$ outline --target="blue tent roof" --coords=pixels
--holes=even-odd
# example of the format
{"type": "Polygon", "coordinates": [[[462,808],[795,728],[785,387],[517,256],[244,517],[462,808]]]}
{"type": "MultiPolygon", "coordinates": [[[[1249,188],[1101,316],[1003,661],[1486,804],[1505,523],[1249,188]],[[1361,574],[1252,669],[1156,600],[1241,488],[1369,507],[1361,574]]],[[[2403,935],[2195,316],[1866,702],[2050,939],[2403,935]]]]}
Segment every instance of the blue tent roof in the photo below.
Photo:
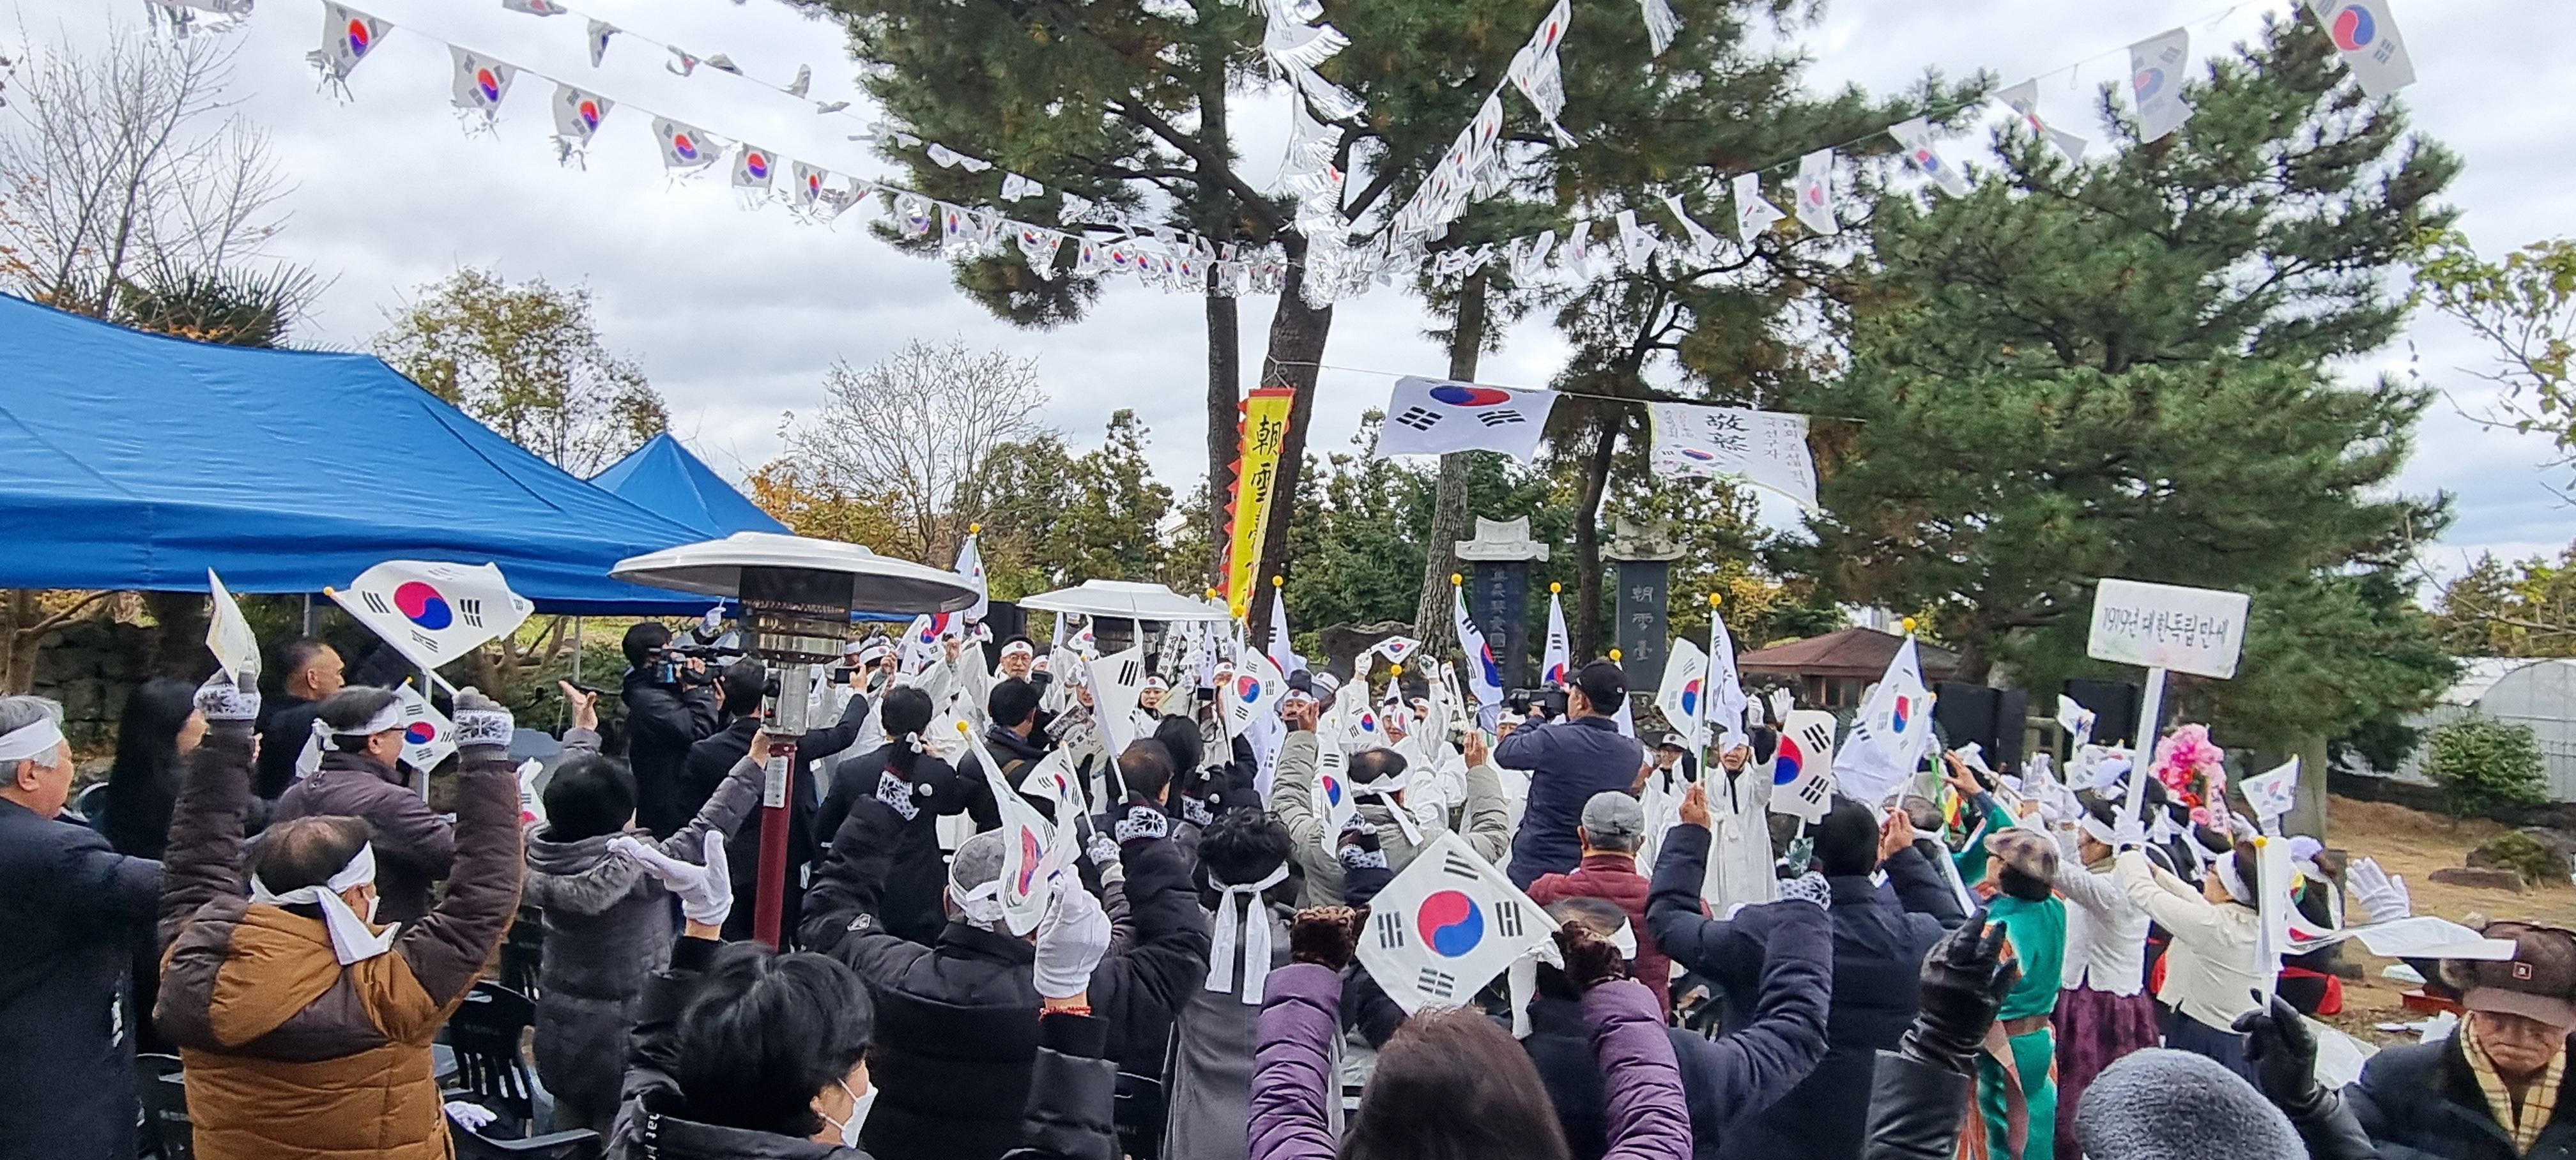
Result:
{"type": "Polygon", "coordinates": [[[548,611],[657,613],[702,611],[707,598],[612,581],[606,573],[621,558],[709,537],[580,480],[510,442],[367,355],[234,348],[146,334],[0,295],[0,586],[203,591],[210,566],[237,592],[311,592],[348,583],[368,566],[396,557],[499,565],[514,589],[548,611]]]}
{"type": "Polygon", "coordinates": [[[593,485],[621,496],[646,509],[700,531],[705,539],[719,538],[741,531],[789,533],[790,529],[730,486],[712,469],[666,432],[660,434],[589,480],[593,485]]]}

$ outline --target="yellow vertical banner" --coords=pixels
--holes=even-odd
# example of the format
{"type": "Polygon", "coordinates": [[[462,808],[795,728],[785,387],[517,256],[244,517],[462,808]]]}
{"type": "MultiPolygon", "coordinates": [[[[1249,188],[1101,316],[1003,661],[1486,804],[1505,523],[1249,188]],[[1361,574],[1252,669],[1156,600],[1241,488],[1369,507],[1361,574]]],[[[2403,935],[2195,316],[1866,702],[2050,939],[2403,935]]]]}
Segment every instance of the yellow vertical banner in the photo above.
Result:
{"type": "Polygon", "coordinates": [[[1294,396],[1293,388],[1256,388],[1239,405],[1243,417],[1239,424],[1234,489],[1226,507],[1229,515],[1225,597],[1229,607],[1245,607],[1258,574],[1261,549],[1274,506],[1275,481],[1294,396]]]}

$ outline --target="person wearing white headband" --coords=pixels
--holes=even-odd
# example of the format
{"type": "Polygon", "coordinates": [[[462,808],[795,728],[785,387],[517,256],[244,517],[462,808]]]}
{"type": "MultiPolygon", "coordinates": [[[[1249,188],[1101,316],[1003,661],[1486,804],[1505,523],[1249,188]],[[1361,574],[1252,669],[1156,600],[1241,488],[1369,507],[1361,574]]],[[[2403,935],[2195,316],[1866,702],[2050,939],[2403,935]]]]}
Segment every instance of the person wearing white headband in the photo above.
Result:
{"type": "Polygon", "coordinates": [[[1198,894],[1199,908],[1213,927],[1213,943],[1202,983],[1183,1001],[1173,1033],[1168,1097],[1170,1108],[1160,1155],[1193,1160],[1241,1160],[1246,1154],[1251,1079],[1261,998],[1272,971],[1289,963],[1288,923],[1295,889],[1288,881],[1292,844],[1286,829],[1256,809],[1221,811],[1201,834],[1197,855],[1206,878],[1198,894]]]}
{"type": "Polygon", "coordinates": [[[2154,997],[2146,992],[2144,959],[2150,919],[2112,874],[2114,856],[2121,845],[2118,798],[2098,797],[2089,801],[2075,821],[2056,830],[2060,856],[2054,887],[2068,904],[2061,990],[2054,1019],[2057,1033],[2057,1153],[2064,1156],[2082,1155],[2075,1114],[2086,1087],[2109,1065],[2132,1052],[2156,1046],[2162,1033],[2154,997]]]}
{"type": "MultiPolygon", "coordinates": [[[[181,1051],[196,1156],[209,1160],[296,1155],[358,1155],[439,1160],[453,1149],[430,1054],[440,1028],[480,977],[516,915],[523,869],[517,773],[507,751],[515,726],[509,713],[469,688],[458,695],[455,725],[462,773],[456,799],[453,872],[438,907],[399,925],[384,921],[378,901],[386,851],[367,820],[347,815],[300,815],[273,822],[246,856],[243,829],[250,802],[247,725],[209,708],[210,734],[188,769],[173,817],[161,912],[167,954],[155,1019],[181,1051]]],[[[342,734],[355,746],[369,734],[342,734]]]]}
{"type": "Polygon", "coordinates": [[[2169,1011],[2163,1027],[2166,1046],[2207,1056],[2252,1081],[2255,1073],[2245,1054],[2245,1037],[2230,1030],[2237,1017],[2259,1009],[2256,996],[2269,990],[2273,967],[2259,956],[2260,921],[2250,884],[2256,881],[2256,854],[2251,844],[2240,842],[2215,858],[2199,890],[2149,861],[2143,850],[2144,835],[2131,824],[2115,835],[2121,845],[2113,866],[2114,877],[2131,899],[2173,936],[2163,959],[2165,978],[2156,995],[2169,1011]]]}
{"type": "MultiPolygon", "coordinates": [[[[431,811],[413,778],[427,773],[410,771],[403,759],[408,719],[399,700],[391,690],[353,685],[330,696],[319,707],[308,757],[313,769],[279,798],[273,818],[280,821],[312,816],[345,816],[363,819],[373,828],[382,921],[400,923],[416,919],[429,911],[433,883],[447,876],[457,847],[452,823],[431,811]]],[[[458,713],[471,712],[460,698],[458,713]]]]}
{"type": "MultiPolygon", "coordinates": [[[[133,946],[147,943],[161,883],[160,863],[117,853],[99,832],[63,815],[76,770],[53,701],[31,696],[0,697],[0,898],[5,898],[8,936],[0,949],[0,1070],[0,1153],[16,1156],[133,1156],[135,1152],[134,1046],[124,1004],[133,946]]],[[[244,761],[248,748],[246,716],[235,729],[244,761]]],[[[138,1007],[149,1012],[152,999],[146,994],[138,1007]]]]}

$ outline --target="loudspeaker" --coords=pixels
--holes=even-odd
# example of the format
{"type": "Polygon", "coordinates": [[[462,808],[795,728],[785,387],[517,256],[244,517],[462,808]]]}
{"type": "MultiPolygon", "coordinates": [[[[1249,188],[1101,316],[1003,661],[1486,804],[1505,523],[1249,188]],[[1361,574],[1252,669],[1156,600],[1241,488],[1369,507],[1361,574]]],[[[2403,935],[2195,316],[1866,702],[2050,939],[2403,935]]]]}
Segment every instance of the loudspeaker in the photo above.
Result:
{"type": "Polygon", "coordinates": [[[2143,697],[2142,687],[2129,682],[2087,679],[2069,679],[2064,686],[2064,694],[2095,714],[2096,718],[2091,737],[2096,744],[2133,745],[2143,697]]]}
{"type": "MultiPolygon", "coordinates": [[[[989,600],[987,612],[980,623],[989,630],[990,638],[983,646],[985,652],[988,672],[998,669],[1001,644],[1011,637],[1027,633],[1028,614],[1014,602],[1003,600],[989,600]]],[[[1042,656],[1045,649],[1045,641],[1033,642],[1042,656]]]]}
{"type": "Polygon", "coordinates": [[[1945,681],[1935,684],[1934,721],[1947,747],[1954,749],[1972,742],[1979,744],[1988,762],[2000,771],[2005,767],[1995,762],[1995,722],[1999,691],[1979,684],[1945,681]]]}

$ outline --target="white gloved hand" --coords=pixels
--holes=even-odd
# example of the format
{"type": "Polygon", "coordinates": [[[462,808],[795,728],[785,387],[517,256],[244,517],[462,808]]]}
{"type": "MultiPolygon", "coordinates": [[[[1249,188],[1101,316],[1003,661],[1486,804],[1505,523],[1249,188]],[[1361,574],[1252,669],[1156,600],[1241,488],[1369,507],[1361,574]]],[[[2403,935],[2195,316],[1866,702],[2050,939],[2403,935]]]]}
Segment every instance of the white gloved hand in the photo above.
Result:
{"type": "Polygon", "coordinates": [[[1747,731],[1762,727],[1765,723],[1764,701],[1760,698],[1747,698],[1744,714],[1744,726],[1747,731]]]}
{"type": "Polygon", "coordinates": [[[1829,909],[1831,898],[1831,888],[1824,876],[1816,871],[1811,870],[1796,878],[1779,882],[1778,889],[1781,900],[1809,903],[1820,909],[1829,909]]]}
{"type": "Polygon", "coordinates": [[[457,692],[453,705],[456,743],[468,761],[494,761],[503,759],[515,733],[515,720],[510,710],[471,686],[457,692]]]}
{"type": "Polygon", "coordinates": [[[1097,899],[1077,882],[1069,882],[1061,888],[1056,903],[1038,926],[1032,983],[1042,998],[1062,1000],[1086,994],[1093,972],[1107,952],[1112,935],[1111,922],[1097,899]]]}
{"type": "Polygon", "coordinates": [[[694,865],[674,859],[631,836],[621,835],[610,840],[607,848],[638,863],[646,873],[661,882],[680,899],[685,918],[705,925],[721,925],[729,915],[733,900],[725,836],[711,829],[705,836],[704,865],[694,865]]]}
{"type": "Polygon", "coordinates": [[[2373,924],[2412,916],[2411,898],[2401,877],[2389,875],[2374,859],[2365,857],[2357,860],[2348,868],[2346,879],[2355,896],[2368,912],[2373,924]]]}
{"type": "Polygon", "coordinates": [[[2238,844],[2250,844],[2260,837],[2261,833],[2254,824],[2241,816],[2230,813],[2227,817],[2227,829],[2232,841],[2238,844]]]}
{"type": "Polygon", "coordinates": [[[1772,690],[1769,695],[1769,699],[1772,719],[1785,725],[1786,719],[1795,707],[1794,695],[1787,687],[1779,687],[1772,690]]]}
{"type": "Polygon", "coordinates": [[[246,688],[237,686],[232,679],[219,669],[194,694],[193,703],[196,710],[210,722],[246,722],[254,720],[258,715],[261,699],[255,683],[246,688]]]}
{"type": "Polygon", "coordinates": [[[708,610],[700,619],[705,639],[711,642],[721,635],[724,618],[725,606],[719,603],[708,610]]]}
{"type": "Polygon", "coordinates": [[[450,1100],[443,1103],[443,1110],[448,1119],[471,1132],[480,1130],[496,1121],[497,1114],[481,1105],[461,1100],[450,1100]]]}
{"type": "Polygon", "coordinates": [[[2142,822],[2134,818],[2124,818],[2113,825],[2113,846],[2119,850],[2143,848],[2147,841],[2146,829],[2142,822]]]}

